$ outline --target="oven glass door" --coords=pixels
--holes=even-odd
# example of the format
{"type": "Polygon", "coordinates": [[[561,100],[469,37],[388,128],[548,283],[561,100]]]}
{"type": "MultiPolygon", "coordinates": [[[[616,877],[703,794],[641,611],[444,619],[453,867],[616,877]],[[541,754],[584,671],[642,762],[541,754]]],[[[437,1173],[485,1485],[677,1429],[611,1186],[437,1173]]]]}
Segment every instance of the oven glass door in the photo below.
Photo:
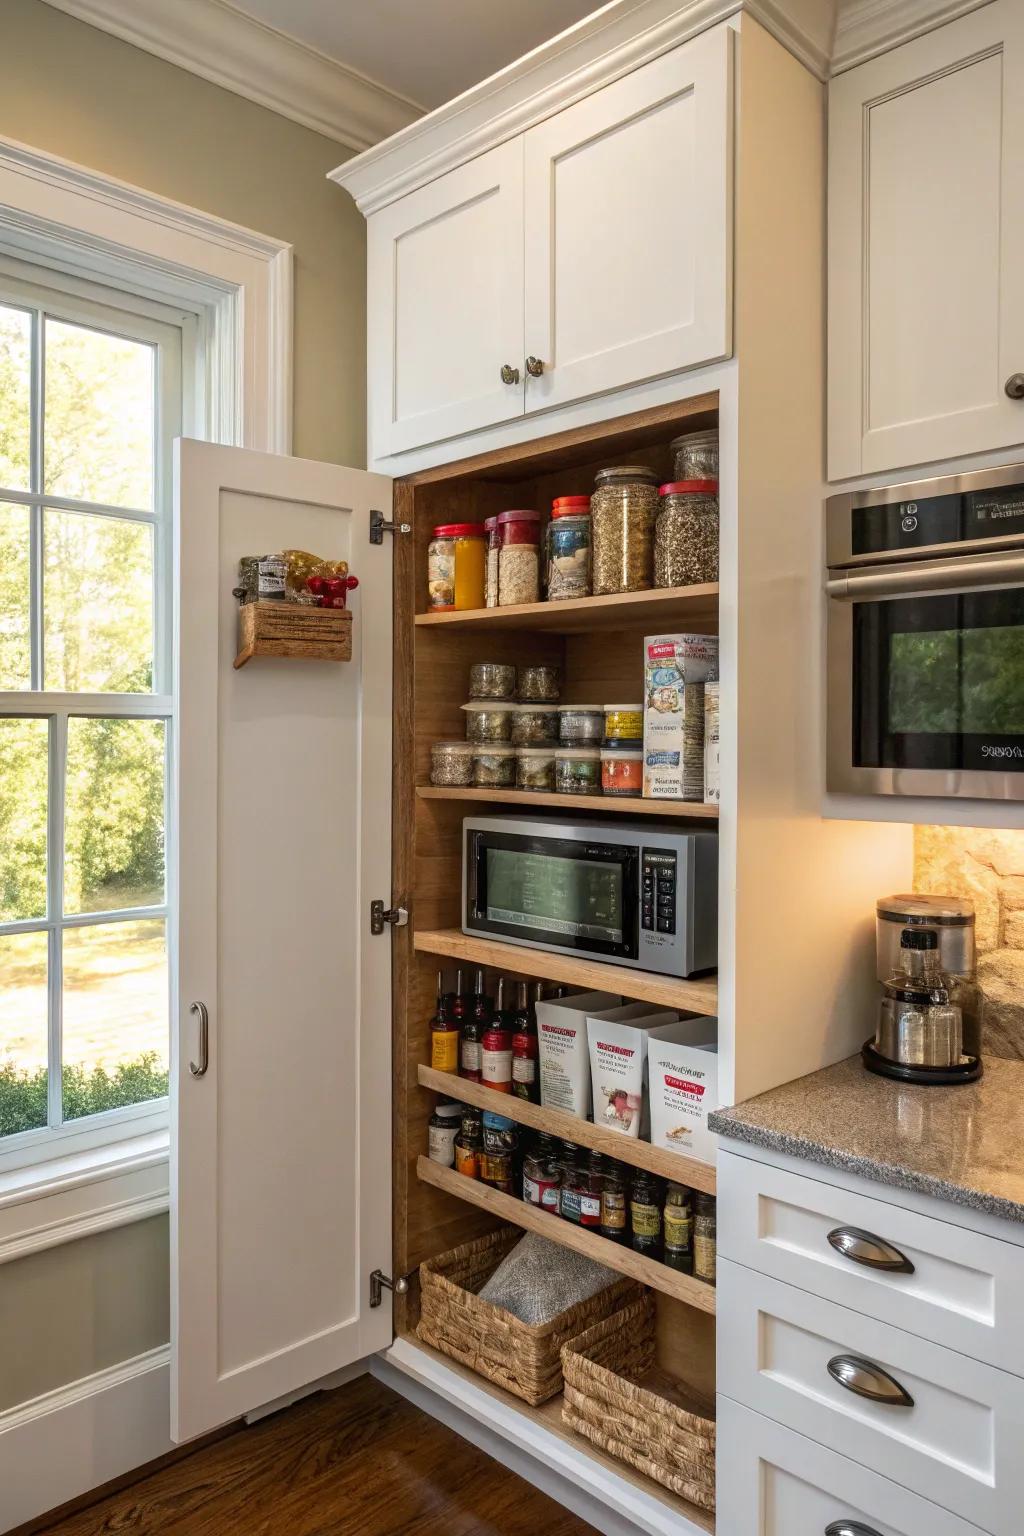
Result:
{"type": "Polygon", "coordinates": [[[472,831],[467,852],[471,873],[467,885],[468,923],[473,930],[533,943],[616,958],[637,959],[639,938],[639,847],[544,836],[472,831]]]}
{"type": "Polygon", "coordinates": [[[852,614],[852,750],[854,767],[1024,774],[1024,588],[1012,588],[854,602],[852,614]]]}

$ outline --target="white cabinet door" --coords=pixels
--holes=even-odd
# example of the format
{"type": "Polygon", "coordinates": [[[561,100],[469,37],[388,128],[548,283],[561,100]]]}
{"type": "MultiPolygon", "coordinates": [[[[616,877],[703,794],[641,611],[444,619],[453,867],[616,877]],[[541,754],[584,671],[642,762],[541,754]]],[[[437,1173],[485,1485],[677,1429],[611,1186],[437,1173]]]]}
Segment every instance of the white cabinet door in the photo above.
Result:
{"type": "Polygon", "coordinates": [[[979,1529],[870,1470],[720,1395],[718,1401],[717,1529],[727,1536],[978,1536],[979,1529]]]}
{"type": "Polygon", "coordinates": [[[980,9],[834,79],[830,86],[829,227],[829,473],[831,479],[920,464],[1024,442],[1024,400],[1007,396],[1007,381],[1024,371],[1024,286],[1019,272],[1024,239],[1024,9],[1019,0],[994,0],[980,9]]]}
{"type": "Polygon", "coordinates": [[[368,222],[368,312],[372,456],[377,459],[505,421],[523,414],[523,260],[522,141],[521,136],[475,159],[371,216],[368,222]],[[503,382],[502,367],[511,368],[515,381],[503,382]]]}
{"type": "Polygon", "coordinates": [[[728,356],[731,346],[731,101],[732,29],[722,24],[530,129],[525,136],[526,281],[526,350],[544,366],[540,377],[527,377],[526,411],[564,403],[728,356]]]}
{"type": "Polygon", "coordinates": [[[368,1275],[390,1264],[390,943],[368,933],[368,902],[390,894],[391,549],[368,544],[369,509],[391,507],[389,480],[335,466],[182,440],[176,456],[176,534],[181,597],[177,639],[179,706],[177,805],[179,832],[177,993],[172,1012],[172,1435],[183,1441],[378,1350],[391,1342],[390,1305],[369,1310],[368,1275]],[[257,658],[234,671],[238,556],[295,546],[349,561],[362,584],[355,595],[352,662],[257,658]],[[196,1003],[208,1009],[208,1048],[204,1057],[196,1003]]]}

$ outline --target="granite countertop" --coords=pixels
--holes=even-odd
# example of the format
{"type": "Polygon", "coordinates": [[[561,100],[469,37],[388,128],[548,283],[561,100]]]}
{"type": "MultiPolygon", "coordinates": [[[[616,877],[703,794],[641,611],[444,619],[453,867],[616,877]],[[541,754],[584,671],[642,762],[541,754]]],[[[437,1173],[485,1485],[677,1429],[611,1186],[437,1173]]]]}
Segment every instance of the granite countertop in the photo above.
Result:
{"type": "Polygon", "coordinates": [[[942,1088],[905,1085],[867,1072],[857,1056],[711,1115],[708,1126],[719,1135],[857,1174],[880,1183],[930,1195],[1024,1224],[1024,1061],[989,1058],[977,1083],[942,1088]]]}

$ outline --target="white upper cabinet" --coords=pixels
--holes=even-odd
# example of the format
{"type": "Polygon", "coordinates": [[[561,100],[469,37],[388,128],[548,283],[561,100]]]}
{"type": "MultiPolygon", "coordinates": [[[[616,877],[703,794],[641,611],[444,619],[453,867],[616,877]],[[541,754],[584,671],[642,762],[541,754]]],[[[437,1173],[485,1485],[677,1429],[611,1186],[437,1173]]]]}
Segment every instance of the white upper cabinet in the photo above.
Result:
{"type": "Polygon", "coordinates": [[[829,476],[833,480],[1024,443],[1024,285],[1019,271],[1024,238],[1024,7],[1019,0],[994,0],[980,9],[833,80],[830,97],[829,476]]]}
{"type": "Polygon", "coordinates": [[[523,413],[523,320],[522,137],[488,152],[383,209],[368,220],[368,305],[373,453],[377,459],[505,421],[523,413]]]}
{"type": "Polygon", "coordinates": [[[541,123],[525,135],[525,342],[528,355],[542,365],[543,373],[527,373],[526,411],[553,406],[724,357],[730,351],[730,150],[732,29],[719,26],[541,123]]]}

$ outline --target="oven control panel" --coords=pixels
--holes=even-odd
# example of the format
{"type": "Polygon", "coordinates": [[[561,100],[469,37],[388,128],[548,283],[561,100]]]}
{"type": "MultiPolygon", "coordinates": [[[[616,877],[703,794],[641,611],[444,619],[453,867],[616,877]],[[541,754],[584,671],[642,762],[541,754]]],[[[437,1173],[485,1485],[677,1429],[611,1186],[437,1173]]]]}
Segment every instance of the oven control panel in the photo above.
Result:
{"type": "Polygon", "coordinates": [[[642,852],[641,893],[641,925],[644,930],[674,935],[676,928],[677,878],[677,860],[674,852],[644,848],[642,852]]]}

